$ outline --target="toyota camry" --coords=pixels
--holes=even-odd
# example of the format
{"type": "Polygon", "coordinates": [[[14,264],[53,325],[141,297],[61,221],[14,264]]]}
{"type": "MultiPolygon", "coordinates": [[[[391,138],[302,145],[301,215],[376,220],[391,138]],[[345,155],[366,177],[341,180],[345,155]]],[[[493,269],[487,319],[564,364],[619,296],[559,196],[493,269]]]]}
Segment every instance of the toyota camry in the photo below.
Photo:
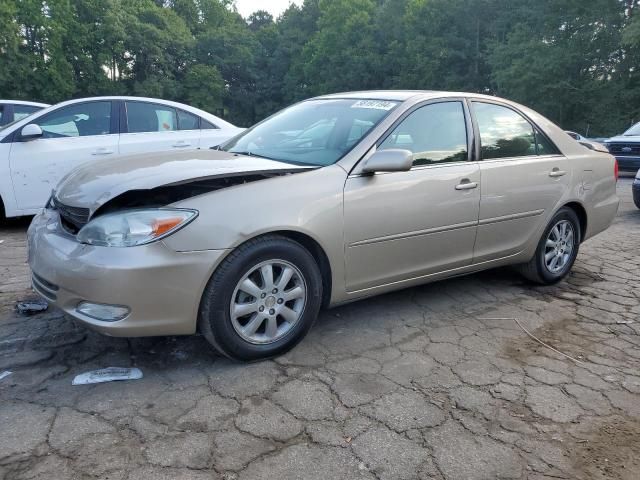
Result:
{"type": "Polygon", "coordinates": [[[515,265],[530,281],[548,285],[562,280],[571,270],[581,243],[608,228],[617,211],[616,161],[609,153],[585,148],[543,116],[511,101],[475,94],[421,91],[371,91],[321,96],[292,105],[214,149],[148,154],[87,164],[68,174],[57,186],[44,210],[34,218],[29,230],[29,261],[34,289],[72,317],[105,334],[117,336],[179,335],[200,331],[215,348],[228,357],[246,361],[275,356],[293,347],[311,329],[320,309],[419,284],[505,265],[515,265]]]}

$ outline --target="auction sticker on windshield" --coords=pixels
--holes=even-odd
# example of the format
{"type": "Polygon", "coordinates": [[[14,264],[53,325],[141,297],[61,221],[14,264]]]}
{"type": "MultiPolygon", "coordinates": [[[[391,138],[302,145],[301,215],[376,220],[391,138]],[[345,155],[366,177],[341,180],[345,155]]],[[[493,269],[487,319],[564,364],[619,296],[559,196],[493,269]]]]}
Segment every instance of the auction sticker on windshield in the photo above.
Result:
{"type": "Polygon", "coordinates": [[[396,102],[376,100],[360,100],[352,105],[351,108],[366,108],[371,109],[390,110],[398,104],[396,102]]]}

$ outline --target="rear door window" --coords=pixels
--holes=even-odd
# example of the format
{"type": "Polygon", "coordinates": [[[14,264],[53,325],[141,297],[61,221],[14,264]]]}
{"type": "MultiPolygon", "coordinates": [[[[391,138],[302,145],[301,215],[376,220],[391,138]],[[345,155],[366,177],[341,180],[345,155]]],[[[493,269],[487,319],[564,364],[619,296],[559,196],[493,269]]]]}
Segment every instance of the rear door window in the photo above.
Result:
{"type": "Polygon", "coordinates": [[[158,132],[165,132],[178,130],[177,112],[174,108],[164,105],[145,102],[131,101],[125,102],[127,117],[128,133],[135,133],[158,132]]]}
{"type": "Polygon", "coordinates": [[[535,129],[535,134],[537,150],[538,155],[557,155],[561,153],[556,146],[543,134],[539,130],[535,129]]]}
{"type": "Polygon", "coordinates": [[[489,159],[533,156],[537,155],[534,128],[522,115],[509,108],[495,104],[479,102],[472,102],[480,134],[481,146],[481,158],[485,160],[489,159]]]}
{"type": "Polygon", "coordinates": [[[200,118],[197,116],[188,112],[181,110],[177,110],[178,118],[178,126],[179,130],[198,130],[200,127],[200,118]]]}
{"type": "Polygon", "coordinates": [[[205,130],[214,129],[218,129],[220,128],[208,121],[203,118],[201,120],[201,129],[205,130]]]}

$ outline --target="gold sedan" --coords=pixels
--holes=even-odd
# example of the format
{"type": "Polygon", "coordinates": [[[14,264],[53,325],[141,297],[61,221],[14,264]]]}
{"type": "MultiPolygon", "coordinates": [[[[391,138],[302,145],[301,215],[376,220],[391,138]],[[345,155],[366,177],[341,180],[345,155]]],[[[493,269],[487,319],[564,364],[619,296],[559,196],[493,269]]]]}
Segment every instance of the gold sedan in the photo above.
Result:
{"type": "Polygon", "coordinates": [[[516,265],[530,280],[547,285],[562,280],[570,271],[581,243],[610,226],[617,210],[615,159],[604,151],[585,148],[544,117],[511,101],[475,94],[436,92],[374,91],[329,95],[300,102],[270,117],[216,149],[144,155],[88,164],[72,172],[59,184],[45,209],[34,219],[29,231],[30,261],[34,289],[71,316],[105,334],[123,336],[194,334],[198,328],[221,353],[241,361],[277,356],[293,347],[309,331],[320,309],[405,287],[504,265],[516,265]]]}

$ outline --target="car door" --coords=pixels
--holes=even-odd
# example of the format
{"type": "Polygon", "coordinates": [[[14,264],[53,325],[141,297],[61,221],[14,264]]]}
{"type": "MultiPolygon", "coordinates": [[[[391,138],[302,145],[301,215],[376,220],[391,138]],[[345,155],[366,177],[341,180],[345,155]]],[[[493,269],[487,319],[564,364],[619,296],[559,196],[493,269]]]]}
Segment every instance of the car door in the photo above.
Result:
{"type": "Polygon", "coordinates": [[[44,206],[52,191],[63,176],[75,167],[83,163],[103,158],[112,158],[117,156],[118,150],[117,116],[112,102],[108,100],[101,100],[70,104],[61,107],[33,120],[31,123],[39,125],[44,134],[39,138],[28,140],[22,139],[19,132],[14,136],[9,155],[10,170],[15,194],[17,208],[26,214],[44,206]]]}
{"type": "Polygon", "coordinates": [[[122,155],[159,151],[194,149],[199,147],[200,140],[199,117],[171,106],[158,103],[126,100],[124,104],[124,119],[120,142],[120,151],[122,155]],[[183,125],[182,130],[179,124],[183,125]]]}
{"type": "Polygon", "coordinates": [[[344,188],[344,219],[347,291],[353,292],[466,266],[471,263],[478,219],[480,174],[477,162],[473,161],[468,145],[472,145],[472,130],[466,104],[460,100],[424,104],[410,111],[396,125],[377,145],[378,149],[406,149],[413,152],[414,161],[411,171],[401,172],[349,175],[344,188]]]}
{"type": "Polygon", "coordinates": [[[548,220],[549,216],[569,188],[571,173],[569,162],[543,133],[522,114],[509,106],[493,102],[473,100],[471,106],[480,142],[481,199],[478,231],[474,254],[474,263],[479,263],[516,254],[522,250],[532,237],[548,220]]]}

